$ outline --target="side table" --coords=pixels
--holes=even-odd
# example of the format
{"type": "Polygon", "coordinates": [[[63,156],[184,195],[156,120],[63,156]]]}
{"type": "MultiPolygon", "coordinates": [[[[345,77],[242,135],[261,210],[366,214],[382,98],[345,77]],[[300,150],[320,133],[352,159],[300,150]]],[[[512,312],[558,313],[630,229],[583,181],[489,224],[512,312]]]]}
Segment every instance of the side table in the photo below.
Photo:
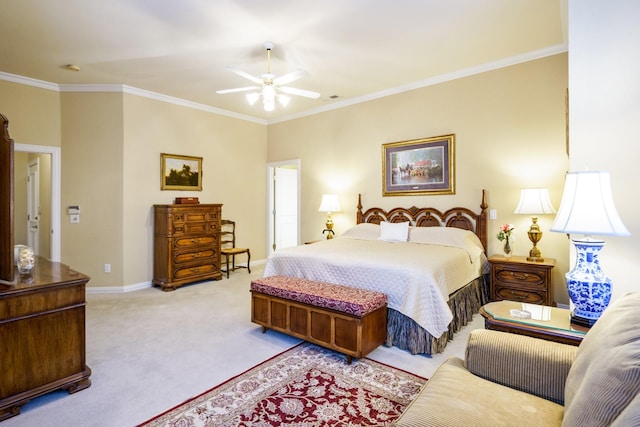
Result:
{"type": "Polygon", "coordinates": [[[490,294],[491,301],[506,300],[516,300],[521,302],[545,305],[550,306],[554,305],[553,296],[552,271],[555,265],[555,259],[545,258],[543,262],[536,262],[528,261],[524,256],[515,256],[507,257],[500,255],[494,255],[488,258],[490,265],[490,294]]]}
{"type": "Polygon", "coordinates": [[[485,328],[488,329],[524,335],[576,346],[580,344],[588,329],[571,324],[570,315],[570,310],[561,308],[544,306],[539,308],[545,310],[549,315],[549,320],[541,320],[532,318],[528,319],[521,319],[512,317],[510,312],[512,309],[523,310],[523,304],[519,302],[504,300],[503,301],[491,302],[485,305],[480,308],[480,313],[485,319],[485,328]]]}

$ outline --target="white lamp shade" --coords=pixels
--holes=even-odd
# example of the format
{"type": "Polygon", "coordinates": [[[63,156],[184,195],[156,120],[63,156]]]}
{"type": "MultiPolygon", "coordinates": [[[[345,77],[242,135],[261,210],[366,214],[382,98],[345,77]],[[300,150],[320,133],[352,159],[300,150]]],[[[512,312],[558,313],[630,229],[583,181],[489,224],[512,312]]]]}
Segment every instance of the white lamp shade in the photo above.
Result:
{"type": "Polygon", "coordinates": [[[341,210],[339,202],[337,195],[333,194],[324,194],[322,198],[321,204],[319,208],[319,212],[327,212],[329,213],[334,212],[338,212],[341,210]]]}
{"type": "Polygon", "coordinates": [[[563,194],[559,211],[553,224],[549,230],[569,234],[600,235],[611,235],[626,236],[630,234],[622,222],[618,214],[613,201],[611,190],[609,173],[600,171],[567,172],[563,194]]]}
{"type": "Polygon", "coordinates": [[[531,188],[529,189],[522,189],[519,202],[514,212],[516,214],[527,214],[531,215],[552,214],[556,212],[550,200],[548,188],[531,188]]]}

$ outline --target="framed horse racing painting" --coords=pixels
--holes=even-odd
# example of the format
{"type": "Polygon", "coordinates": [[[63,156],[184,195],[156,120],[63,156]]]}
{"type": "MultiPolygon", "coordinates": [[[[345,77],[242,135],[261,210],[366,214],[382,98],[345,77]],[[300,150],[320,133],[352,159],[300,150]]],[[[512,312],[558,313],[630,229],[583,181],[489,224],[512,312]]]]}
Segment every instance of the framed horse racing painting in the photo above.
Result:
{"type": "Polygon", "coordinates": [[[455,194],[455,134],[382,144],[382,154],[383,196],[422,195],[432,195],[455,194]]]}
{"type": "Polygon", "coordinates": [[[161,190],[183,190],[202,191],[202,157],[196,157],[161,153],[161,190]]]}

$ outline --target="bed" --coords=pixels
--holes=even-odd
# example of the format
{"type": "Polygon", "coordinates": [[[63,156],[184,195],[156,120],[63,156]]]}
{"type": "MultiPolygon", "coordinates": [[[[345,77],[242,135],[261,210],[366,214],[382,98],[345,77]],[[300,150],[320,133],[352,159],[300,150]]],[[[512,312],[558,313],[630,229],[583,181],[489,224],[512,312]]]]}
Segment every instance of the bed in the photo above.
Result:
{"type": "Polygon", "coordinates": [[[481,306],[488,301],[488,283],[486,249],[487,237],[487,211],[486,195],[483,189],[479,213],[465,207],[456,207],[443,212],[433,208],[394,208],[389,210],[373,207],[363,211],[361,194],[358,199],[356,225],[336,238],[278,250],[267,259],[263,275],[267,277],[277,275],[297,277],[383,292],[388,295],[387,330],[386,346],[395,346],[415,354],[430,354],[442,352],[457,331],[468,323],[481,306]]]}

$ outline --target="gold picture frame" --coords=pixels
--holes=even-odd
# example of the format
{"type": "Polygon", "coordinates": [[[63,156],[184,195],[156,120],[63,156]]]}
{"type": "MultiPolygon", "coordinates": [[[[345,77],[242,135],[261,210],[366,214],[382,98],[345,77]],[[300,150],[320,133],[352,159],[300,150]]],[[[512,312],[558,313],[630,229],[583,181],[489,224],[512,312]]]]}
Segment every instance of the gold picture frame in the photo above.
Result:
{"type": "Polygon", "coordinates": [[[382,144],[382,154],[383,196],[434,195],[455,194],[455,134],[382,144]]]}
{"type": "Polygon", "coordinates": [[[175,190],[184,191],[188,190],[195,191],[202,191],[202,167],[203,157],[198,157],[161,153],[161,190],[175,190]]]}

